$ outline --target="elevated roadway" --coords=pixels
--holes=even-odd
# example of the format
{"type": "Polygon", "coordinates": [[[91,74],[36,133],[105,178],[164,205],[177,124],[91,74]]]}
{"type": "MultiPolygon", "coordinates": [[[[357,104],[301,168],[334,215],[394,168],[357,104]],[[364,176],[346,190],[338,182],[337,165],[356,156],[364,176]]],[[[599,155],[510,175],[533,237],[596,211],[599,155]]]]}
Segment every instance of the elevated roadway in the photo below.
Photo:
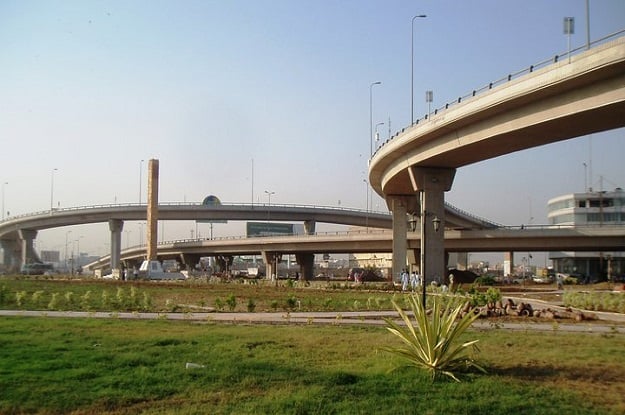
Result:
{"type": "MultiPolygon", "coordinates": [[[[373,228],[390,229],[392,225],[391,216],[387,213],[342,208],[293,205],[235,204],[207,205],[201,204],[162,203],[158,208],[159,220],[195,220],[276,221],[303,222],[306,232],[310,234],[315,232],[315,224],[319,222],[373,228]]],[[[7,266],[29,263],[37,258],[33,248],[33,242],[39,230],[76,225],[108,222],[111,232],[111,252],[119,255],[121,235],[124,221],[133,221],[146,220],[147,212],[147,205],[132,204],[128,205],[109,205],[56,209],[8,218],[0,223],[0,242],[5,253],[4,258],[7,266]]],[[[496,224],[469,214],[448,204],[446,208],[451,225],[457,228],[468,229],[495,228],[496,224]]]]}
{"type": "MultiPolygon", "coordinates": [[[[381,253],[392,252],[392,232],[387,231],[345,232],[309,235],[279,236],[248,238],[224,238],[216,240],[191,240],[175,241],[158,244],[158,259],[174,259],[187,264],[195,264],[200,256],[219,256],[254,255],[269,252],[284,254],[321,253],[381,253]],[[186,259],[194,256],[193,260],[186,259]]],[[[446,252],[487,252],[528,250],[549,251],[595,251],[602,250],[608,252],[625,250],[625,226],[587,227],[550,227],[481,229],[477,230],[446,230],[444,233],[446,252]]],[[[145,257],[146,251],[145,246],[139,246],[121,251],[121,260],[130,263],[137,263],[145,257]]],[[[420,232],[409,232],[407,236],[408,240],[408,249],[414,258],[418,258],[420,249],[420,232]]],[[[93,269],[110,268],[110,255],[88,266],[93,269]]]]}
{"type": "Polygon", "coordinates": [[[442,273],[444,236],[431,225],[441,220],[445,226],[444,193],[450,190],[458,168],[474,163],[514,152],[584,135],[625,126],[625,37],[619,37],[572,56],[559,56],[487,86],[447,105],[428,118],[405,129],[382,145],[372,157],[369,168],[369,182],[374,190],[385,199],[393,214],[393,252],[394,274],[406,263],[406,229],[403,218],[407,213],[418,215],[426,246],[421,251],[424,256],[422,263],[426,277],[442,273]]]}

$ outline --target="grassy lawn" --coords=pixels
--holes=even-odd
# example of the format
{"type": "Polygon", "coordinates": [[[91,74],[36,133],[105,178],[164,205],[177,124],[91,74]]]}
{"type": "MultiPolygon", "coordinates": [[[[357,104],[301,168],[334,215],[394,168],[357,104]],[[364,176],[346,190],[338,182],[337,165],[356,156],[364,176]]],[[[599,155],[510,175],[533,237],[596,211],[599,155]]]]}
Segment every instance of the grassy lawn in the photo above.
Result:
{"type": "Polygon", "coordinates": [[[514,332],[499,330],[466,333],[465,340],[479,338],[481,351],[480,360],[489,374],[470,373],[462,375],[462,384],[444,380],[432,384],[426,375],[410,369],[388,371],[400,362],[395,357],[379,350],[381,346],[396,345],[397,340],[380,327],[225,325],[207,323],[152,321],[5,317],[0,319],[0,413],[147,414],[421,414],[625,414],[625,354],[625,337],[620,335],[514,332]],[[203,368],[185,369],[186,362],[201,364],[203,368]]]}

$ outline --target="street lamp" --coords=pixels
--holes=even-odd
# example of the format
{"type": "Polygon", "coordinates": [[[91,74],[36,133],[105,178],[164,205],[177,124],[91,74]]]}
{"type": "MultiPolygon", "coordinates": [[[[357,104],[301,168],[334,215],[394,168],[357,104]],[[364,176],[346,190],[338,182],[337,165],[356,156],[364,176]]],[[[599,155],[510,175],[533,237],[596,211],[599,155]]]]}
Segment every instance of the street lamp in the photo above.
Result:
{"type": "Polygon", "coordinates": [[[58,170],[58,168],[53,168],[51,171],[51,189],[50,194],[51,192],[50,205],[50,212],[52,212],[53,208],[53,200],[54,182],[54,172],[58,170]]]}
{"type": "Polygon", "coordinates": [[[65,246],[65,272],[67,272],[68,266],[68,257],[67,259],[68,251],[68,236],[72,231],[70,230],[68,231],[66,231],[65,246]]]}
{"type": "Polygon", "coordinates": [[[372,99],[372,94],[373,86],[376,85],[381,85],[381,81],[377,81],[372,83],[371,83],[369,88],[370,90],[370,133],[369,137],[370,145],[370,160],[372,156],[373,152],[373,122],[372,117],[373,119],[372,112],[373,108],[372,99]]]}
{"type": "Polygon", "coordinates": [[[269,191],[265,190],[264,193],[268,195],[268,199],[267,218],[267,233],[269,233],[269,227],[270,215],[271,199],[271,195],[275,194],[275,192],[273,191],[269,191]]]}
{"type": "Polygon", "coordinates": [[[378,127],[384,125],[384,122],[380,122],[375,125],[375,138],[376,146],[377,148],[377,143],[379,140],[379,138],[378,127]]]}
{"type": "Polygon", "coordinates": [[[141,204],[142,200],[142,168],[144,161],[143,159],[140,160],[139,179],[139,204],[141,204]]]}
{"type": "Polygon", "coordinates": [[[417,15],[412,18],[411,27],[411,125],[414,124],[414,23],[415,19],[420,18],[424,18],[426,17],[425,13],[420,15],[417,15]]]}
{"type": "Polygon", "coordinates": [[[2,185],[2,220],[6,219],[5,218],[5,185],[8,185],[8,182],[3,182],[2,185]]]}

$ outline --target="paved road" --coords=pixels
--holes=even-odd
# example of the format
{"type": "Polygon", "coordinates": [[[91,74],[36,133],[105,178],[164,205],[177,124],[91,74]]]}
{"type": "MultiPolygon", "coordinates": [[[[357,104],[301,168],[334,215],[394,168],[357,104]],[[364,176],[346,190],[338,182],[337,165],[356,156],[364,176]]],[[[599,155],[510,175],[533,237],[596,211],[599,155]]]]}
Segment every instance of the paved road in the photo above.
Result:
{"type": "MultiPolygon", "coordinates": [[[[215,322],[242,324],[301,324],[354,325],[385,325],[383,318],[396,317],[398,313],[391,311],[334,312],[307,312],[247,313],[209,313],[205,312],[191,313],[158,313],[112,312],[40,311],[0,310],[0,316],[87,318],[147,319],[155,319],[180,321],[215,322]]],[[[501,329],[527,331],[547,331],[625,334],[625,315],[610,313],[595,313],[595,320],[583,322],[569,322],[565,320],[557,320],[541,322],[520,319],[519,322],[498,322],[494,320],[478,320],[472,327],[479,330],[494,330],[501,329]]],[[[545,308],[544,305],[537,308],[545,308]]]]}

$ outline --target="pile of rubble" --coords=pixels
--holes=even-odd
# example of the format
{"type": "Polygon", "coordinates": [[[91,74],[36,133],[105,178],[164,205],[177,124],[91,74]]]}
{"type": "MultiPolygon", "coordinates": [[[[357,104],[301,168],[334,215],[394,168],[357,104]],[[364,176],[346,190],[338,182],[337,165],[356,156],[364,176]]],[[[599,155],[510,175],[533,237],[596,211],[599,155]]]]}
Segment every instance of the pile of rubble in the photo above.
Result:
{"type": "MultiPolygon", "coordinates": [[[[472,312],[479,313],[481,317],[487,318],[508,316],[531,317],[550,319],[572,319],[576,321],[593,320],[594,316],[567,308],[558,310],[551,308],[539,309],[541,310],[534,309],[530,303],[519,302],[517,305],[511,298],[504,302],[499,301],[480,307],[476,307],[472,312]]],[[[470,311],[470,306],[467,304],[464,311],[465,313],[470,311]]]]}

